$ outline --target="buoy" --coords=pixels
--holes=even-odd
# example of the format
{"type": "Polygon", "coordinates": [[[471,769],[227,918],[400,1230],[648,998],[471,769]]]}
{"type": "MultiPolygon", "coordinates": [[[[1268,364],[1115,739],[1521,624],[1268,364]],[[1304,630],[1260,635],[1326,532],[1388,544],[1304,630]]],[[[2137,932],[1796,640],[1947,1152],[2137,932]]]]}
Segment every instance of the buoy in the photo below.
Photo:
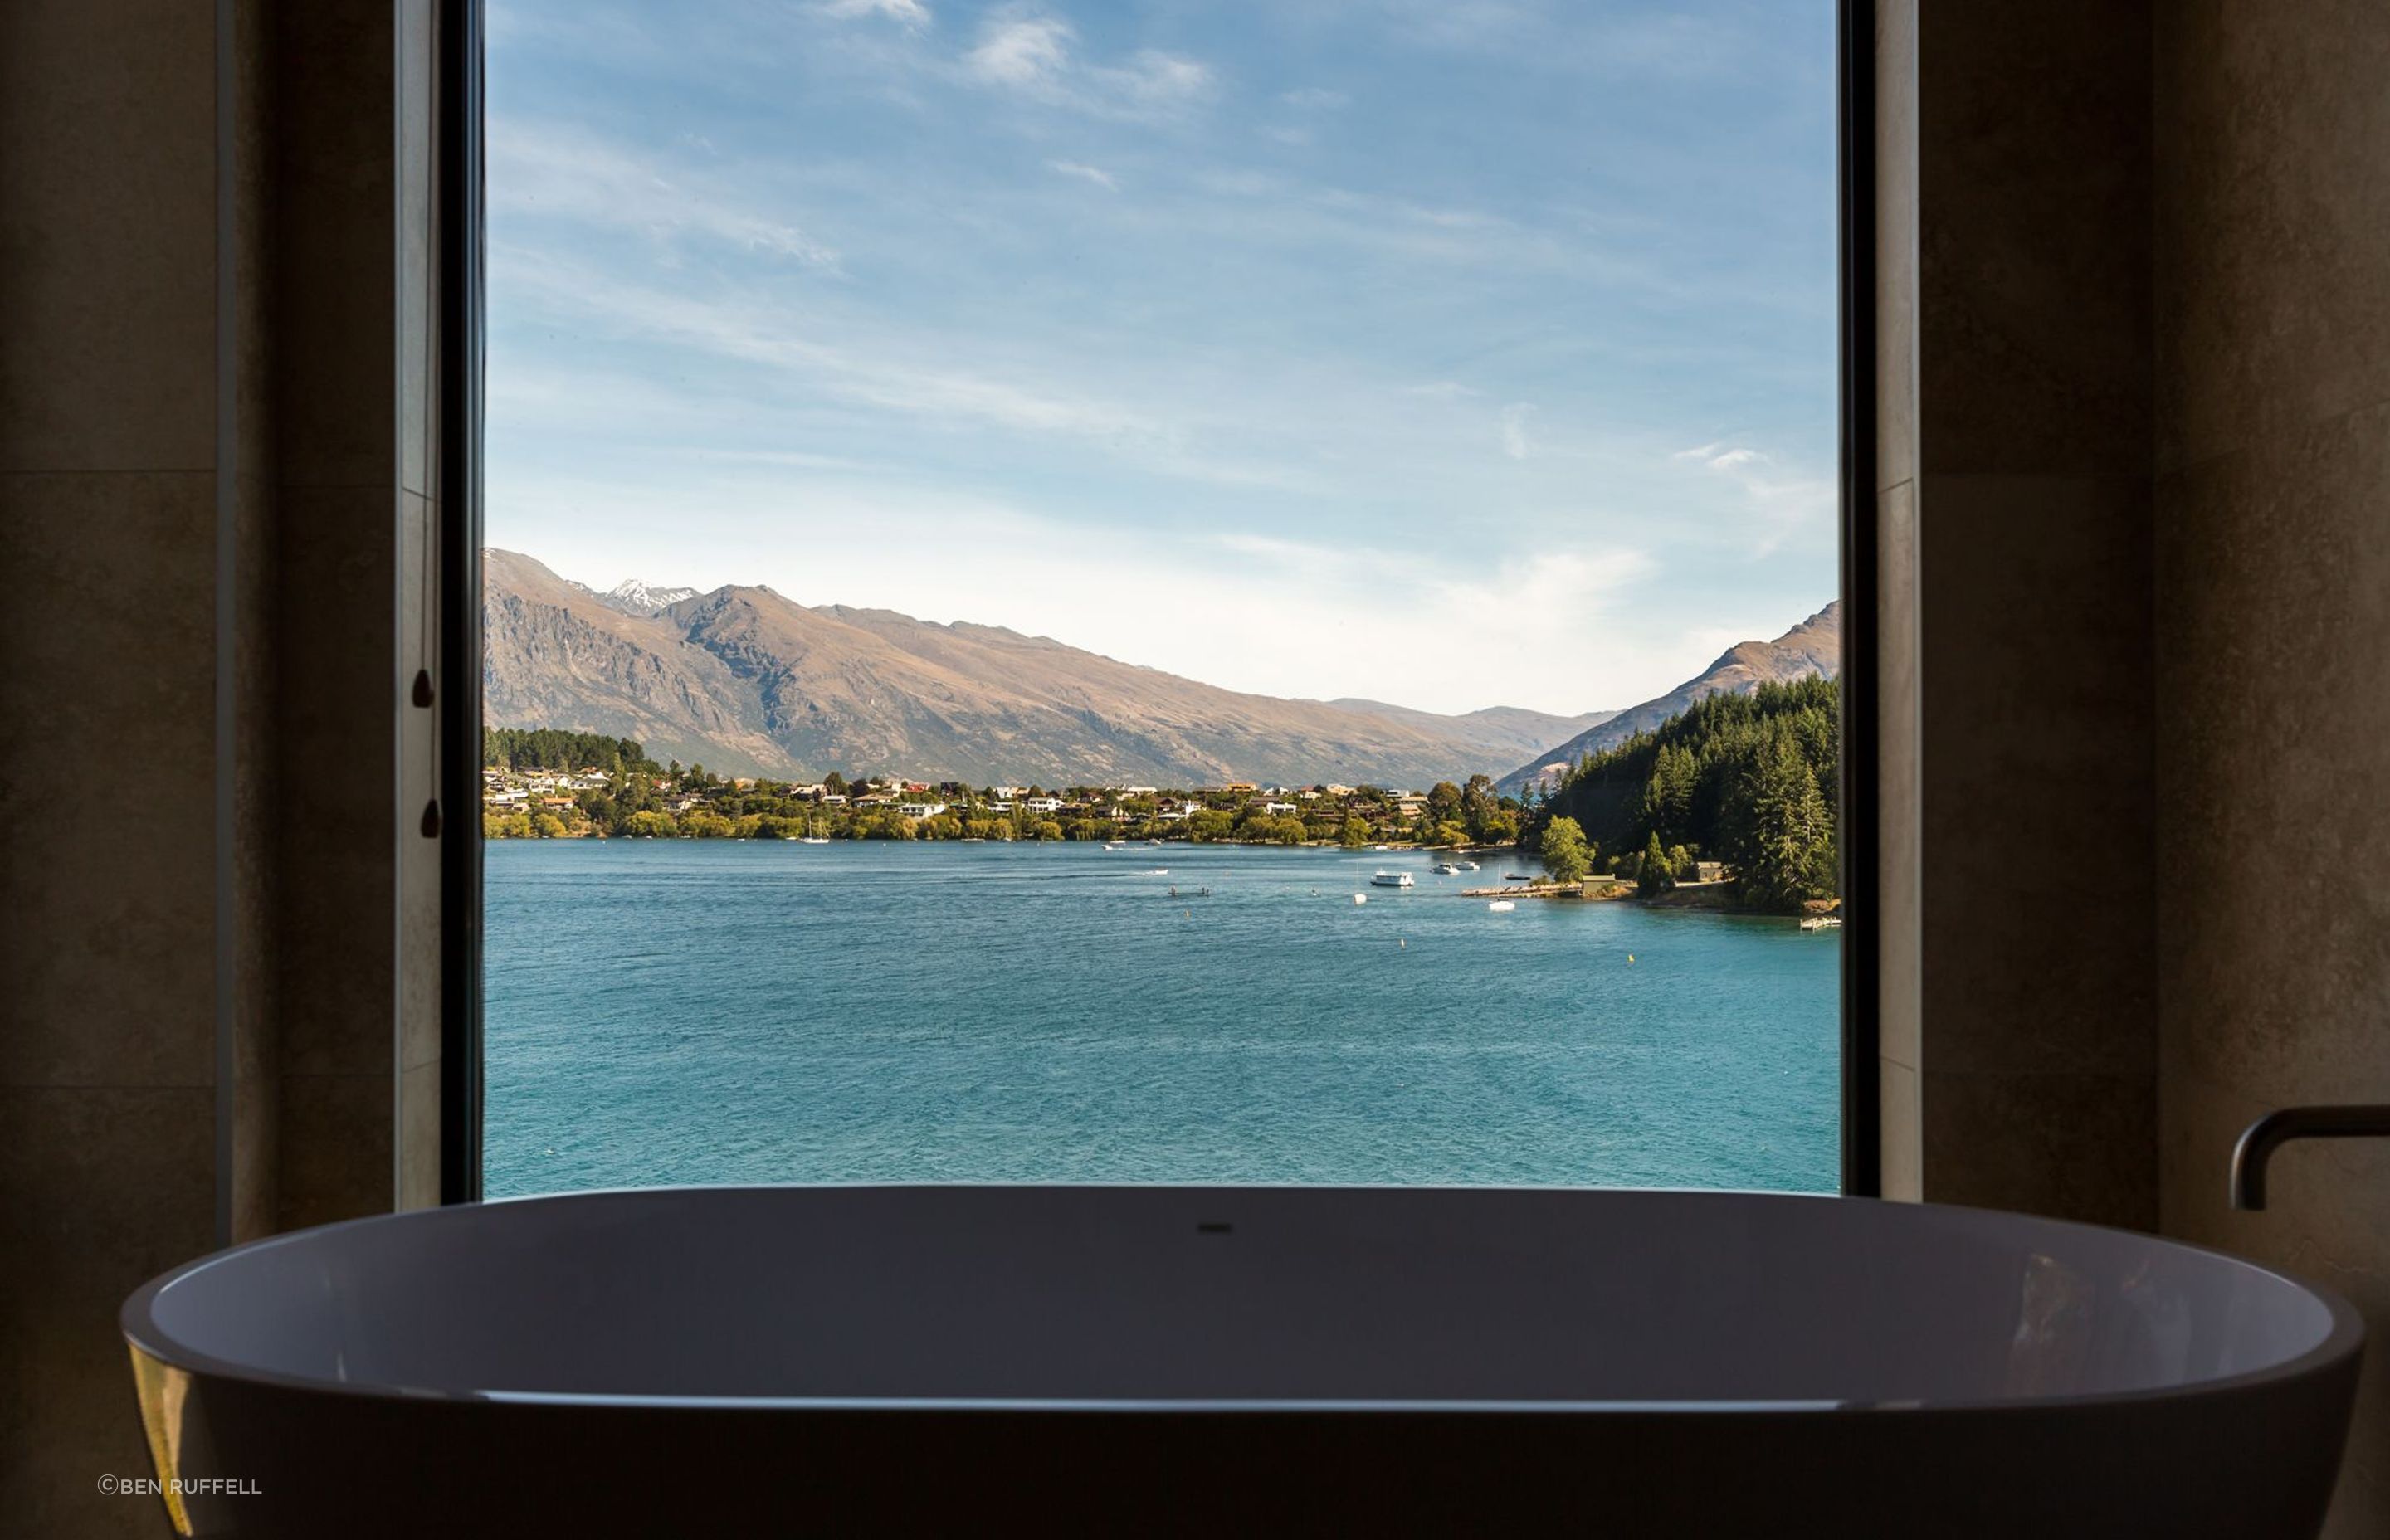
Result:
{"type": "Polygon", "coordinates": [[[1398,937],[1398,949],[1407,949],[1407,941],[1398,937]]]}
{"type": "Polygon", "coordinates": [[[1356,893],[1352,895],[1352,901],[1355,905],[1366,905],[1368,898],[1367,894],[1356,893]]]}
{"type": "Polygon", "coordinates": [[[1628,964],[1633,964],[1636,959],[1634,954],[1628,954],[1626,959],[1628,964]]]}

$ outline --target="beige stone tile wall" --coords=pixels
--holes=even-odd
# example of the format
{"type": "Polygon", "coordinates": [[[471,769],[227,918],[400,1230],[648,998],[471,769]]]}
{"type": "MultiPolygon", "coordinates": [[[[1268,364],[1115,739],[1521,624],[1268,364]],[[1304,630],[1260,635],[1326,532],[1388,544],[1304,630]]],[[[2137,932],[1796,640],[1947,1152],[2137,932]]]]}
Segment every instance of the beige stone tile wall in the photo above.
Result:
{"type": "MultiPolygon", "coordinates": [[[[2167,468],[2158,483],[2159,969],[2162,1014],[2161,1150],[2166,1230],[2308,1274],[2347,1293],[2380,1337],[2390,1332],[2390,1144],[2293,1145],[2275,1160],[2267,1213],[2231,1213],[2222,1175],[2238,1130],[2269,1108],[2304,1102],[2390,1101],[2390,15],[2376,7],[2285,0],[2274,7],[2184,6],[2159,25],[2161,441],[2167,468]]],[[[2370,1354],[2331,1535],[2390,1534],[2390,1354],[2370,1354]]]]}
{"type": "MultiPolygon", "coordinates": [[[[160,1534],[154,1501],[97,1496],[95,1479],[147,1467],[114,1316],[144,1279],[234,1237],[390,1208],[399,1198],[399,1119],[437,1126],[437,1092],[401,1094],[396,692],[400,520],[396,54],[392,8],[377,0],[237,1],[221,79],[215,6],[172,0],[17,0],[0,11],[0,558],[15,583],[0,623],[11,667],[0,671],[0,802],[13,833],[0,873],[0,970],[10,982],[0,1059],[0,1531],[65,1536],[160,1534]],[[230,708],[227,841],[218,841],[219,688],[230,708]]],[[[418,988],[403,1008],[437,1009],[418,988]]]]}
{"type": "Polygon", "coordinates": [[[2147,208],[2150,170],[2146,6],[2035,0],[1998,7],[1878,0],[1878,495],[1882,939],[1881,1055],[1886,1195],[1987,1204],[2141,1226],[2155,1224],[2155,994],[2152,969],[2149,234],[2118,212],[2147,208]]]}

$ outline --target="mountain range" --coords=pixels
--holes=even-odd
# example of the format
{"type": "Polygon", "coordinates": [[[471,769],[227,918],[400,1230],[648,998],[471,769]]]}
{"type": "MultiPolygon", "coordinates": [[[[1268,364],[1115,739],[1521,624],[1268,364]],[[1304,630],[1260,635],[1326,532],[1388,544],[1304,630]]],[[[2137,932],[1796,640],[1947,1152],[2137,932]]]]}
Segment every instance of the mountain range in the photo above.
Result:
{"type": "Polygon", "coordinates": [[[717,772],[795,777],[887,771],[981,784],[1307,784],[1324,781],[1422,788],[1514,763],[1598,725],[1606,712],[1565,716],[1505,706],[1449,716],[1370,701],[1291,699],[1231,691],[993,625],[928,622],[888,610],[798,604],[764,586],[729,585],[703,594],[628,582],[605,594],[562,578],[529,556],[495,549],[484,552],[485,719],[494,725],[552,726],[637,738],[653,757],[701,764],[717,772]]]}
{"type": "Polygon", "coordinates": [[[1418,788],[1518,764],[1499,785],[1514,792],[1553,763],[1568,763],[1664,720],[1704,695],[1838,669],[1840,604],[1836,602],[1772,642],[1744,641],[1672,692],[1626,710],[1567,716],[1502,706],[1450,716],[1364,699],[1291,699],[1231,691],[995,625],[928,622],[889,610],[798,604],[765,586],[728,585],[707,593],[628,581],[605,593],[562,578],[528,555],[484,551],[485,719],[494,725],[551,726],[636,738],[654,757],[700,763],[720,773],[801,776],[882,772],[983,784],[1306,784],[1326,781],[1418,788]]]}
{"type": "Polygon", "coordinates": [[[1785,682],[1817,674],[1831,679],[1839,674],[1841,645],[1841,603],[1837,599],[1772,641],[1747,640],[1728,648],[1708,669],[1660,697],[1610,715],[1568,740],[1541,752],[1497,782],[1498,790],[1514,794],[1538,779],[1549,785],[1560,767],[1574,764],[1580,756],[1611,748],[1637,733],[1652,729],[1701,699],[1717,693],[1748,693],[1766,682],[1785,682]]]}

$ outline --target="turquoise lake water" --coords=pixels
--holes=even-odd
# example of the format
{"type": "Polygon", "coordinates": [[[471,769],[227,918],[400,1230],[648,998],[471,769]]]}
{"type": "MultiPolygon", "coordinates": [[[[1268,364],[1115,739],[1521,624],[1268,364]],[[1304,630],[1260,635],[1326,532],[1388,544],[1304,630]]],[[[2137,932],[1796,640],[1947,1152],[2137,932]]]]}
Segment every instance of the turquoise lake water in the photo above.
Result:
{"type": "Polygon", "coordinates": [[[1838,1177],[1838,937],[1782,919],[1528,899],[1506,915],[1457,893],[1526,866],[1500,858],[1458,879],[1433,875],[1433,855],[1181,845],[1111,853],[1088,844],[564,841],[493,842],[488,849],[485,1180],[491,1196],[669,1182],[904,1181],[1578,1184],[1832,1190],[1838,1177]],[[1375,869],[1411,871],[1414,890],[1369,889],[1375,869]]]}

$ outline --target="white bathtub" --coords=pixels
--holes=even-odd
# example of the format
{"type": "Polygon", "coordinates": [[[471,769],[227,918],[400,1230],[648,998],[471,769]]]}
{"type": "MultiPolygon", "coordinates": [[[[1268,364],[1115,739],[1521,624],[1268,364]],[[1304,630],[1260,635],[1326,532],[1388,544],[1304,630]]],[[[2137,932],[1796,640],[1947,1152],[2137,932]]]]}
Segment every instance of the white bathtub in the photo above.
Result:
{"type": "Polygon", "coordinates": [[[2339,1460],[2363,1333],[2335,1296],[2239,1260],[2140,1236],[1986,1212],[1821,1198],[1639,1191],[994,1187],[686,1189],[568,1196],[382,1217],[271,1239],[198,1262],[147,1285],[122,1311],[161,1479],[193,1483],[172,1508],[188,1534],[277,1535],[1453,1533],[1464,1534],[2294,1536],[2318,1528],[2339,1460]]]}

